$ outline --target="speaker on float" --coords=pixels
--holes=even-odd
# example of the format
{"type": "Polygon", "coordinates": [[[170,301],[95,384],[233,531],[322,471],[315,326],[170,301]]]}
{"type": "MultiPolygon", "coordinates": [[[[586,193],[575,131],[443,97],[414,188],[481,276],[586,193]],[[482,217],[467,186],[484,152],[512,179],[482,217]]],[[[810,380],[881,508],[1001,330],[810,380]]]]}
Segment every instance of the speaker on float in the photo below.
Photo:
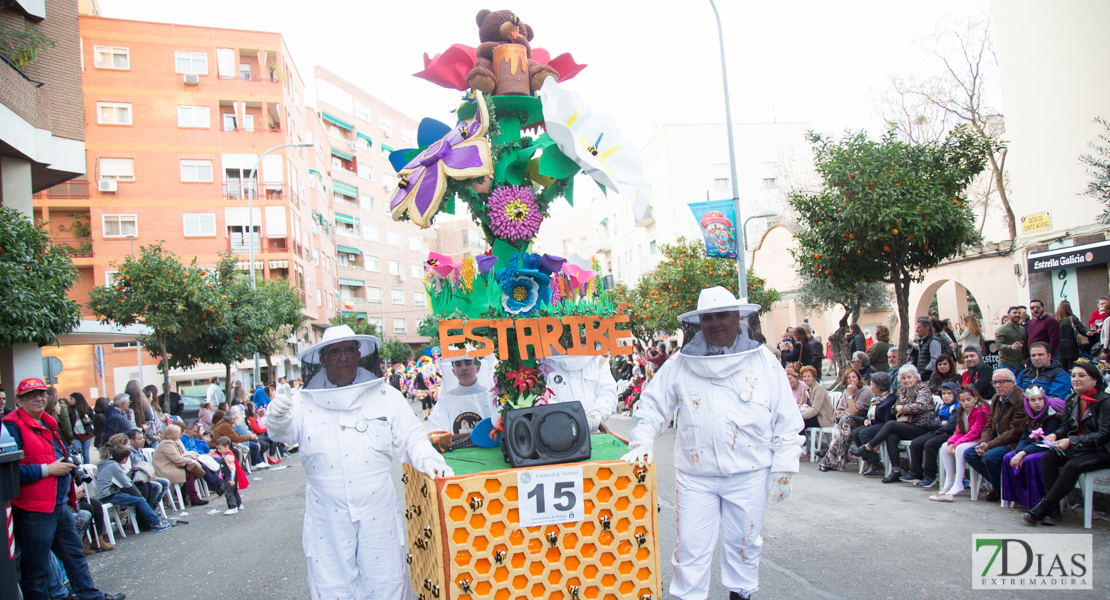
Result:
{"type": "Polygon", "coordinates": [[[502,450],[506,461],[514,468],[546,465],[588,460],[592,452],[587,418],[580,402],[575,401],[564,403],[543,405],[507,411],[503,416],[502,450]]]}

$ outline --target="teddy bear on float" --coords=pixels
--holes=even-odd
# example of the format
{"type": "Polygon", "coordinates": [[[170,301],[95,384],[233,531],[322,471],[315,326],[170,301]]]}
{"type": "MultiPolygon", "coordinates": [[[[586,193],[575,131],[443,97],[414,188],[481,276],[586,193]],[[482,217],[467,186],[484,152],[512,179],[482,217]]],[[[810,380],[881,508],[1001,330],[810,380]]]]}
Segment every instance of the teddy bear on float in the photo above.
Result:
{"type": "Polygon", "coordinates": [[[491,11],[484,9],[477,13],[476,19],[481,43],[475,50],[475,63],[466,79],[467,85],[486,94],[506,95],[511,94],[528,95],[541,88],[545,79],[550,77],[558,82],[559,74],[556,70],[533,59],[530,41],[535,37],[532,28],[523,22],[510,10],[491,11]]]}

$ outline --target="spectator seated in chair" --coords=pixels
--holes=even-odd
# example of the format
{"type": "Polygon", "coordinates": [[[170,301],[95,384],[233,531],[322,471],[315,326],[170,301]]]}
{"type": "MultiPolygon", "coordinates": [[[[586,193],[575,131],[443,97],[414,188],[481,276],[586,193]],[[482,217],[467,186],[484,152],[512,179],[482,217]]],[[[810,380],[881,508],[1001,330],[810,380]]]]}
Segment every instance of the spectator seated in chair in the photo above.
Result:
{"type": "Polygon", "coordinates": [[[1036,505],[1045,494],[1041,465],[1042,454],[1046,449],[1043,438],[1057,430],[1061,422],[1060,416],[1065,407],[1065,401],[1061,399],[1046,397],[1044,389],[1036,385],[1024,391],[1024,406],[1026,417],[1022,438],[1018,441],[1016,449],[1006,454],[1003,460],[1001,494],[1004,501],[1016,502],[1027,509],[1036,505]]]}
{"type": "Polygon", "coordinates": [[[886,443],[887,454],[892,464],[891,473],[883,479],[883,483],[892,483],[900,480],[902,476],[899,464],[899,442],[905,439],[911,440],[926,433],[934,415],[934,406],[929,385],[922,380],[916,367],[911,364],[905,364],[899,370],[900,385],[897,392],[897,399],[892,410],[893,420],[887,421],[874,437],[863,446],[852,451],[853,456],[868,458],[869,461],[878,461],[878,456],[874,449],[881,443],[886,443]]]}
{"type": "Polygon", "coordinates": [[[168,530],[172,524],[159,518],[129,478],[122,465],[130,459],[130,450],[128,446],[120,446],[111,447],[111,458],[103,460],[97,465],[98,469],[96,484],[98,499],[103,503],[111,503],[115,505],[134,508],[141,520],[153,531],[158,532],[168,530]]]}
{"type": "Polygon", "coordinates": [[[802,367],[801,372],[802,379],[806,386],[804,401],[799,407],[805,428],[818,427],[832,427],[834,410],[827,391],[820,381],[819,373],[816,367],[806,365],[802,367]]]}
{"type": "Polygon", "coordinates": [[[837,426],[827,451],[817,451],[816,454],[823,459],[818,468],[822,471],[836,470],[842,472],[850,459],[848,452],[851,441],[851,434],[854,429],[863,426],[873,398],[882,394],[883,390],[889,387],[889,380],[885,373],[872,373],[870,386],[864,383],[858,371],[852,369],[846,371],[841,381],[845,389],[835,413],[837,426]],[[879,376],[880,385],[875,384],[875,375],[879,376]]]}
{"type": "MultiPolygon", "coordinates": [[[[874,375],[872,379],[872,386],[873,396],[863,426],[853,429],[851,434],[852,440],[859,449],[865,446],[882,428],[887,421],[893,419],[892,410],[898,398],[897,393],[892,390],[893,380],[889,375],[884,378],[880,378],[880,383],[876,385],[874,375]]],[[[884,472],[880,457],[877,453],[871,452],[862,455],[860,458],[868,463],[868,468],[861,474],[867,477],[883,476],[884,472]]]]}
{"type": "Polygon", "coordinates": [[[911,443],[909,452],[910,456],[911,470],[900,480],[904,482],[919,485],[923,488],[930,488],[936,484],[938,465],[938,454],[942,445],[949,439],[956,429],[955,414],[959,407],[957,401],[959,385],[952,382],[947,382],[942,385],[940,392],[942,405],[938,408],[936,418],[929,424],[930,431],[914,439],[911,443]]]}
{"type": "Polygon", "coordinates": [[[957,390],[960,406],[955,415],[956,426],[955,431],[941,447],[940,457],[945,467],[945,480],[941,485],[939,493],[930,496],[929,500],[940,502],[952,502],[955,496],[964,491],[965,451],[969,449],[973,450],[978,443],[989,419],[989,408],[982,402],[974,388],[964,386],[957,390]]]}
{"type": "MultiPolygon", "coordinates": [[[[143,464],[150,465],[149,469],[143,468],[147,481],[148,490],[144,490],[148,495],[144,496],[152,507],[156,507],[169,491],[171,482],[165,478],[157,476],[156,471],[147,459],[143,451],[146,441],[142,431],[133,429],[129,434],[129,440],[131,451],[130,463],[133,471],[143,464]]],[[[136,477],[137,473],[132,475],[132,480],[141,479],[141,476],[136,477]]]]}
{"type": "Polygon", "coordinates": [[[212,438],[217,440],[221,437],[227,437],[234,444],[246,444],[249,450],[252,469],[264,469],[270,466],[263,460],[256,434],[248,432],[245,436],[234,430],[235,414],[227,411],[217,410],[212,417],[214,425],[211,432],[212,438]]]}
{"type": "Polygon", "coordinates": [[[208,504],[207,500],[201,499],[197,493],[195,480],[199,477],[205,480],[211,492],[219,495],[222,490],[222,482],[214,472],[205,468],[201,463],[198,455],[186,450],[180,439],[182,430],[176,425],[170,425],[165,428],[162,441],[155,450],[153,461],[158,474],[174,484],[180,484],[187,503],[199,506],[208,504]]]}
{"type": "Polygon", "coordinates": [[[1021,437],[1026,419],[1023,390],[1015,384],[1013,374],[1008,370],[996,370],[992,375],[992,384],[996,390],[996,394],[989,402],[990,413],[988,422],[981,435],[980,443],[974,447],[965,451],[966,464],[981,474],[990,482],[992,489],[986,496],[987,501],[997,502],[1000,498],[1002,465],[1006,454],[1015,449],[1021,437]]]}

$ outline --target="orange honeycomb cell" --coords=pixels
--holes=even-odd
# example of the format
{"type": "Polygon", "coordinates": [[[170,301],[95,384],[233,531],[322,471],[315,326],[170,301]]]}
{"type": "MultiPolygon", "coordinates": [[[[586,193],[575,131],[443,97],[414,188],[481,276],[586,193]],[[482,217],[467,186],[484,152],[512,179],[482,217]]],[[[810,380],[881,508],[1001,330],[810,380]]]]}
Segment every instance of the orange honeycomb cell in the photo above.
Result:
{"type": "Polygon", "coordinates": [[[546,560],[550,563],[559,563],[562,554],[558,548],[551,548],[546,551],[545,556],[546,560]]]}
{"type": "Polygon", "coordinates": [[[513,502],[517,501],[517,486],[511,486],[507,487],[503,495],[506,500],[513,502]]]}
{"type": "Polygon", "coordinates": [[[495,600],[508,600],[511,592],[507,589],[503,588],[496,592],[494,596],[495,600]]]}
{"type": "Polygon", "coordinates": [[[612,594],[606,594],[602,600],[617,600],[616,596],[612,594]]]}
{"type": "Polygon", "coordinates": [[[624,581],[619,585],[619,590],[621,594],[626,596],[631,593],[634,587],[634,583],[631,581],[624,581]]]}
{"type": "Polygon", "coordinates": [[[489,515],[500,515],[504,507],[503,503],[499,499],[494,499],[489,502],[486,511],[489,515]]]}
{"type": "Polygon", "coordinates": [[[489,571],[491,567],[491,562],[487,559],[483,558],[479,559],[475,562],[474,568],[478,573],[482,575],[486,575],[489,571]]]}
{"type": "Polygon", "coordinates": [[[522,553],[514,554],[510,562],[511,566],[515,569],[519,569],[523,567],[525,563],[525,555],[522,553]]]}
{"type": "Polygon", "coordinates": [[[487,581],[479,581],[474,587],[476,594],[481,598],[489,597],[488,596],[489,593],[493,586],[487,581]]]}
{"type": "Polygon", "coordinates": [[[600,558],[600,562],[602,566],[607,568],[613,565],[615,561],[615,556],[611,553],[607,552],[602,554],[600,558]]]}
{"type": "Polygon", "coordinates": [[[601,580],[601,585],[606,588],[611,588],[616,582],[616,577],[611,573],[603,576],[601,580]]]}
{"type": "Polygon", "coordinates": [[[564,588],[572,586],[581,586],[581,582],[578,577],[573,577],[568,579],[564,588]]]}
{"type": "Polygon", "coordinates": [[[584,506],[585,514],[592,515],[594,507],[594,502],[589,499],[585,499],[584,506]]]}
{"type": "Polygon", "coordinates": [[[588,477],[583,479],[583,492],[588,495],[592,490],[594,486],[594,480],[588,477]]]}
{"type": "Polygon", "coordinates": [[[582,522],[579,528],[580,533],[585,537],[589,537],[593,534],[595,527],[593,521],[586,521],[582,522]]]}
{"type": "Polygon", "coordinates": [[[444,490],[444,494],[450,498],[454,500],[458,500],[462,497],[463,493],[462,487],[456,484],[449,484],[444,490]]]}
{"type": "Polygon", "coordinates": [[[592,600],[597,598],[598,592],[598,588],[595,586],[591,586],[584,589],[582,593],[583,597],[588,600],[592,600]]]}
{"type": "MultiPolygon", "coordinates": [[[[509,572],[505,567],[498,567],[495,571],[493,576],[494,580],[499,583],[503,583],[507,581],[509,572]]],[[[501,597],[499,592],[498,597],[501,597]]]]}
{"type": "Polygon", "coordinates": [[[471,557],[471,553],[465,550],[457,551],[455,557],[455,562],[458,566],[462,567],[466,566],[470,563],[471,557]]]}
{"type": "Polygon", "coordinates": [[[630,523],[629,519],[625,518],[620,518],[617,522],[615,526],[615,530],[619,533],[625,533],[629,530],[630,523]]]}
{"type": "Polygon", "coordinates": [[[630,483],[630,478],[623,476],[617,479],[615,483],[615,487],[619,490],[623,490],[627,488],[630,483]]]}
{"type": "Polygon", "coordinates": [[[542,575],[545,569],[545,565],[539,561],[535,561],[530,563],[528,567],[528,571],[531,575],[536,576],[542,575]]]}
{"type": "Polygon", "coordinates": [[[642,547],[637,550],[636,557],[637,561],[643,561],[647,559],[650,555],[650,551],[646,547],[642,547]]]}
{"type": "Polygon", "coordinates": [[[560,582],[562,578],[563,574],[558,569],[554,569],[549,572],[547,579],[549,583],[553,586],[557,586],[560,582]]]}
{"type": "Polygon", "coordinates": [[[527,527],[525,528],[527,532],[533,534],[537,533],[540,529],[540,527],[536,526],[530,526],[532,527],[527,527]]]}
{"type": "Polygon", "coordinates": [[[646,507],[643,505],[639,505],[633,508],[633,517],[637,520],[642,520],[646,515],[646,507]]]}
{"type": "Polygon", "coordinates": [[[502,521],[497,521],[492,523],[489,530],[491,535],[496,539],[501,539],[504,533],[506,526],[502,521]]]}
{"type": "Polygon", "coordinates": [[[524,540],[524,536],[523,531],[517,529],[512,532],[509,537],[509,543],[515,546],[518,546],[522,544],[524,540]]]}
{"type": "Polygon", "coordinates": [[[548,597],[548,600],[563,600],[564,594],[562,590],[555,590],[551,592],[548,597]]]}
{"type": "Polygon", "coordinates": [[[571,572],[576,571],[581,561],[575,556],[569,556],[563,561],[563,565],[565,569],[571,572]]]}
{"type": "Polygon", "coordinates": [[[604,531],[599,534],[598,538],[598,542],[602,544],[607,546],[611,544],[614,538],[612,532],[608,531],[604,531]]]}
{"type": "Polygon", "coordinates": [[[622,512],[626,511],[630,503],[629,499],[623,495],[622,497],[618,498],[614,506],[617,512],[622,512]]]}
{"type": "Polygon", "coordinates": [[[637,526],[635,530],[636,535],[637,534],[641,534],[646,536],[647,532],[646,528],[642,526],[637,526]]]}
{"type": "Polygon", "coordinates": [[[607,503],[612,496],[612,491],[607,487],[601,487],[595,495],[598,501],[602,503],[607,503]]]}
{"type": "Polygon", "coordinates": [[[600,480],[605,481],[609,479],[612,475],[612,472],[609,468],[603,467],[598,469],[596,473],[596,477],[600,480]]]}
{"type": "Polygon", "coordinates": [[[558,536],[560,527],[553,525],[546,527],[543,531],[543,537],[545,540],[553,533],[558,536]]]}
{"type": "Polygon", "coordinates": [[[587,580],[591,580],[595,579],[599,568],[592,564],[586,566],[583,570],[583,575],[587,580]]]}
{"type": "Polygon", "coordinates": [[[568,533],[563,536],[562,543],[564,549],[569,550],[573,550],[577,544],[578,538],[574,533],[568,533]]]}
{"type": "Polygon", "coordinates": [[[476,500],[480,501],[484,501],[484,497],[479,493],[469,493],[465,501],[466,506],[470,506],[471,502],[476,500]]]}
{"type": "Polygon", "coordinates": [[[466,511],[461,505],[457,505],[452,507],[448,514],[449,518],[455,522],[463,522],[466,518],[466,511]]]}
{"type": "Polygon", "coordinates": [[[580,550],[581,555],[586,558],[592,558],[596,552],[596,547],[593,543],[589,543],[582,546],[580,550]]]}
{"type": "Polygon", "coordinates": [[[512,587],[517,590],[523,590],[527,586],[528,580],[526,576],[522,575],[518,575],[513,579],[512,583],[512,587]]]}
{"type": "Polygon", "coordinates": [[[631,573],[633,566],[630,561],[626,561],[621,563],[618,567],[618,571],[623,575],[628,575],[631,573]]]}
{"type": "Polygon", "coordinates": [[[648,568],[644,567],[637,571],[636,578],[641,581],[647,581],[651,576],[651,572],[648,568]]]}
{"type": "Polygon", "coordinates": [[[500,491],[501,485],[500,481],[496,479],[492,478],[488,478],[483,486],[487,493],[491,494],[495,494],[500,491]]]}
{"type": "Polygon", "coordinates": [[[641,588],[637,591],[636,596],[636,598],[641,598],[645,596],[646,595],[651,593],[651,589],[644,587],[646,588],[641,588]]]}
{"type": "Polygon", "coordinates": [[[515,524],[519,524],[518,508],[511,508],[507,513],[506,517],[509,523],[515,524]]]}
{"type": "Polygon", "coordinates": [[[455,530],[452,536],[453,541],[457,544],[462,545],[467,542],[469,537],[469,533],[464,529],[460,528],[455,530]]]}
{"type": "Polygon", "coordinates": [[[528,550],[530,554],[538,554],[542,551],[543,547],[543,542],[539,539],[531,539],[528,543],[528,550]]]}
{"type": "Polygon", "coordinates": [[[479,535],[472,540],[471,545],[476,552],[484,552],[488,545],[488,540],[486,537],[479,535]]]}
{"type": "Polygon", "coordinates": [[[531,594],[532,598],[546,598],[545,587],[543,583],[537,583],[532,586],[531,590],[531,594]]]}
{"type": "Polygon", "coordinates": [[[623,556],[627,556],[631,552],[632,548],[632,543],[627,540],[622,540],[618,545],[618,553],[623,556]]]}
{"type": "Polygon", "coordinates": [[[645,486],[641,485],[637,485],[632,491],[633,497],[637,499],[641,499],[646,494],[646,490],[645,486]]]}
{"type": "Polygon", "coordinates": [[[482,529],[485,525],[486,519],[480,514],[474,514],[470,519],[469,523],[471,528],[477,530],[482,529]]]}

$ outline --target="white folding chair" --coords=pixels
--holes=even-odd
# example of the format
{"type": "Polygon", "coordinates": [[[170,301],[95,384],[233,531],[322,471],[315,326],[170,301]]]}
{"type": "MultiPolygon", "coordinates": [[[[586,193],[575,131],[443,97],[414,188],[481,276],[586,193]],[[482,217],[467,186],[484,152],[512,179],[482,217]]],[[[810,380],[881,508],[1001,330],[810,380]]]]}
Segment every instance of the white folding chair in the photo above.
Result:
{"type": "Polygon", "coordinates": [[[1104,469],[1102,470],[1094,471],[1081,474],[1078,482],[1083,496],[1084,510],[1084,527],[1088,529],[1092,529],[1093,511],[1093,496],[1096,477],[1106,476],[1110,476],[1110,469],[1104,469]]]}
{"type": "MultiPolygon", "coordinates": [[[[968,475],[969,483],[968,487],[971,499],[973,501],[977,500],[983,478],[981,474],[973,468],[965,464],[965,469],[968,475]]],[[[943,444],[938,453],[938,471],[937,480],[942,488],[946,475],[946,468],[941,453],[946,452],[943,444]]],[[[962,477],[963,474],[956,475],[962,477]]]]}

